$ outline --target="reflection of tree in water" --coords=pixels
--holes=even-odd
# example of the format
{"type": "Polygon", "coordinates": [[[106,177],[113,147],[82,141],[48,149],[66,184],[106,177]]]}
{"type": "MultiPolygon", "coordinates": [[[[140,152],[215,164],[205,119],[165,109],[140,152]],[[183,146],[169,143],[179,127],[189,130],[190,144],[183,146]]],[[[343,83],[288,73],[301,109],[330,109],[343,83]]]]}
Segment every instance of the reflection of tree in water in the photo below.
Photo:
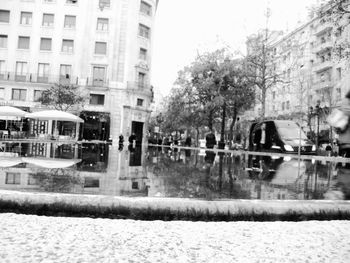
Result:
{"type": "Polygon", "coordinates": [[[33,179],[35,179],[37,183],[44,191],[51,192],[70,193],[75,191],[75,190],[83,188],[84,182],[83,178],[80,177],[77,171],[73,170],[60,168],[54,169],[43,169],[32,175],[33,179]]]}
{"type": "MultiPolygon", "coordinates": [[[[208,157],[204,157],[204,163],[198,164],[198,155],[196,151],[190,155],[184,151],[174,152],[167,152],[150,152],[150,156],[158,155],[157,164],[148,161],[147,159],[146,164],[154,174],[155,180],[160,180],[164,182],[165,188],[165,196],[174,197],[183,197],[212,199],[225,198],[249,198],[249,193],[242,190],[240,185],[233,179],[237,177],[236,171],[240,170],[240,160],[225,156],[218,165],[214,163],[215,153],[211,152],[208,157]]],[[[153,151],[153,149],[148,150],[153,151]]]]}

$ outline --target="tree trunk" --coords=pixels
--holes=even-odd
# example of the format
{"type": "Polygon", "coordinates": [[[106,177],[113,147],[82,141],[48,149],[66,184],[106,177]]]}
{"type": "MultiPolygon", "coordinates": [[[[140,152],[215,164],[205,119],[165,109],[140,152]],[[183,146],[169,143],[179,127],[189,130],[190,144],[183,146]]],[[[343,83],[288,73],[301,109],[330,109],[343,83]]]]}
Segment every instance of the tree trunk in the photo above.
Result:
{"type": "Polygon", "coordinates": [[[264,86],[261,91],[262,92],[261,95],[261,101],[262,105],[260,117],[262,118],[260,119],[264,119],[265,115],[266,94],[266,89],[264,86]]]}
{"type": "Polygon", "coordinates": [[[212,131],[213,127],[213,111],[211,110],[209,111],[208,120],[208,126],[210,131],[212,131]]]}
{"type": "Polygon", "coordinates": [[[197,134],[196,135],[196,146],[198,146],[199,142],[199,134],[200,132],[198,126],[196,129],[197,134]]]}
{"type": "Polygon", "coordinates": [[[237,112],[236,107],[233,112],[232,121],[230,125],[229,133],[229,137],[230,143],[233,139],[233,129],[236,122],[237,116],[237,112]]]}

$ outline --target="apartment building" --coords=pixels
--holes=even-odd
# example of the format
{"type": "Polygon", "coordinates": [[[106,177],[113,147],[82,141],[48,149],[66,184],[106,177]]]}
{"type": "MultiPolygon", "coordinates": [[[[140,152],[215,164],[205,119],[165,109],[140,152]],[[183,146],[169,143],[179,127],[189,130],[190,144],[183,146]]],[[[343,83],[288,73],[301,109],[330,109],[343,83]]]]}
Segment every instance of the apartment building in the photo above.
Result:
{"type": "MultiPolygon", "coordinates": [[[[334,23],[332,12],[325,12],[323,16],[318,16],[299,26],[288,34],[282,35],[277,39],[268,43],[269,56],[271,58],[269,66],[274,68],[274,72],[281,80],[271,88],[267,90],[265,116],[269,118],[281,118],[292,119],[300,123],[307,130],[311,127],[314,131],[318,124],[320,131],[330,129],[326,122],[326,117],[331,109],[339,107],[342,99],[349,90],[350,82],[350,76],[348,60],[337,57],[335,47],[340,43],[344,43],[350,39],[350,22],[348,14],[344,16],[340,19],[338,24],[334,23]],[[322,109],[322,113],[319,115],[320,119],[318,123],[315,115],[315,111],[317,105],[322,109]],[[310,112],[310,106],[314,111],[310,112]]],[[[261,109],[261,104],[257,103],[255,107],[252,111],[248,112],[251,117],[255,117],[259,116],[261,109]]],[[[333,8],[329,5],[323,8],[328,9],[333,8]]]]}
{"type": "Polygon", "coordinates": [[[140,141],[146,132],[153,94],[150,83],[152,48],[152,40],[154,21],[158,0],[2,0],[0,4],[0,105],[12,105],[34,113],[44,107],[38,101],[43,90],[55,84],[78,85],[83,93],[90,99],[82,108],[73,113],[80,115],[85,121],[80,138],[105,140],[111,137],[116,140],[120,134],[127,136],[134,132],[140,141]]]}

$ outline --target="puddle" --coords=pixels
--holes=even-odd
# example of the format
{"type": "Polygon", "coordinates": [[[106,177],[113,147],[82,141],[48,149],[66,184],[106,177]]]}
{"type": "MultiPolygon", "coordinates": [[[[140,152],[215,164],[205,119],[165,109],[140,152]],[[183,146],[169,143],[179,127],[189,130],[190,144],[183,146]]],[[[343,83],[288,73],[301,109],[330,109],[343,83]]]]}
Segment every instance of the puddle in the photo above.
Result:
{"type": "Polygon", "coordinates": [[[228,152],[223,153],[201,149],[192,150],[186,149],[171,149],[167,147],[149,147],[141,146],[137,147],[127,146],[121,148],[105,144],[12,143],[1,143],[0,148],[0,189],[38,192],[39,191],[63,193],[95,194],[100,195],[130,196],[172,197],[204,199],[208,200],[227,199],[319,200],[323,199],[344,200],[350,200],[350,164],[316,160],[311,157],[298,160],[295,156],[272,155],[268,156],[251,155],[246,153],[228,152]]]}

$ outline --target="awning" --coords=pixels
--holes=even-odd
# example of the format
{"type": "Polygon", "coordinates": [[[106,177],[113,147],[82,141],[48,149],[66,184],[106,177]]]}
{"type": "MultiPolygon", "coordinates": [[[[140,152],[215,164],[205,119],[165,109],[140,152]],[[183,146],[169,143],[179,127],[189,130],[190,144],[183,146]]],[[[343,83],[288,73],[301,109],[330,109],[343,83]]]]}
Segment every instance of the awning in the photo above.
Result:
{"type": "Polygon", "coordinates": [[[70,113],[56,110],[45,110],[47,111],[42,111],[31,113],[26,114],[25,117],[28,118],[40,120],[47,120],[66,121],[77,122],[81,123],[85,121],[84,120],[77,116],[70,113]]]}
{"type": "Polygon", "coordinates": [[[0,106],[0,119],[5,120],[15,120],[19,119],[23,117],[28,113],[15,107],[7,106],[0,106]]]}
{"type": "Polygon", "coordinates": [[[23,162],[21,157],[0,157],[0,167],[3,168],[8,167],[12,167],[17,165],[23,162]]]}
{"type": "Polygon", "coordinates": [[[22,160],[26,163],[45,168],[67,168],[72,166],[82,161],[80,160],[82,159],[69,159],[49,158],[45,158],[27,157],[23,157],[22,160]]]}

